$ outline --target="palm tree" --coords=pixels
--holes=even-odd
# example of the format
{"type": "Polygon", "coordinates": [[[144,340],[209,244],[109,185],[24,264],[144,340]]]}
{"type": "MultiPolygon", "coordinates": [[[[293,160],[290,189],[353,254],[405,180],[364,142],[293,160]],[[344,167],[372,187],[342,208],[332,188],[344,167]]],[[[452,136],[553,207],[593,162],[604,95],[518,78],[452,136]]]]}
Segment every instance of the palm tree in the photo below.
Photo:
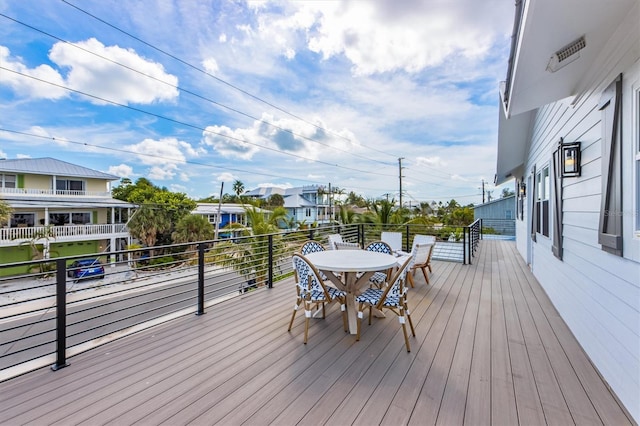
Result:
{"type": "Polygon", "coordinates": [[[245,191],[244,183],[239,180],[235,180],[232,187],[234,192],[240,201],[242,200],[241,197],[241,193],[242,195],[245,191]]]}
{"type": "MultiPolygon", "coordinates": [[[[173,242],[178,243],[187,243],[213,239],[215,233],[212,224],[202,215],[190,214],[181,218],[176,225],[172,237],[173,242]]],[[[195,246],[191,246],[190,251],[195,250],[195,246]]]]}
{"type": "Polygon", "coordinates": [[[169,216],[166,211],[158,208],[152,207],[148,205],[143,205],[131,217],[127,225],[132,236],[151,249],[156,243],[158,234],[168,231],[171,226],[171,222],[169,216]]]}
{"type": "MultiPolygon", "coordinates": [[[[53,226],[49,225],[42,228],[36,228],[30,240],[21,244],[27,244],[30,246],[32,254],[31,260],[44,260],[49,259],[51,255],[50,246],[50,240],[55,238],[55,232],[53,226]]],[[[38,268],[40,273],[48,272],[56,266],[46,263],[40,263],[36,266],[29,267],[32,269],[38,268]]]]}
{"type": "Polygon", "coordinates": [[[255,279],[258,286],[265,285],[269,266],[269,259],[268,234],[273,234],[273,243],[272,250],[274,261],[280,258],[284,250],[284,246],[278,232],[278,223],[286,219],[286,209],[279,207],[267,214],[252,206],[244,209],[250,229],[244,228],[237,224],[229,224],[224,229],[241,230],[245,238],[241,239],[238,244],[225,241],[216,244],[213,251],[214,260],[224,266],[232,268],[249,281],[255,279]]]}

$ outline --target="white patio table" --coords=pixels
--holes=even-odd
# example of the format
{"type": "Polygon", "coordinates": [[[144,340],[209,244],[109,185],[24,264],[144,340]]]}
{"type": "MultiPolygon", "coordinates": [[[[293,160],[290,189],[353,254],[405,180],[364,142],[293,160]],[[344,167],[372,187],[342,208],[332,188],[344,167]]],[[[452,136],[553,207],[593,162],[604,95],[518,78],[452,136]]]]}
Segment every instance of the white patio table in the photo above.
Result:
{"type": "Polygon", "coordinates": [[[323,272],[338,288],[347,292],[347,311],[350,334],[357,334],[357,319],[356,314],[357,310],[354,299],[359,293],[360,288],[369,282],[369,278],[377,271],[387,270],[397,265],[398,259],[393,255],[363,250],[329,250],[307,254],[306,258],[319,270],[323,272]],[[343,274],[341,279],[331,272],[339,272],[343,274]],[[360,277],[356,275],[363,273],[360,277]]]}

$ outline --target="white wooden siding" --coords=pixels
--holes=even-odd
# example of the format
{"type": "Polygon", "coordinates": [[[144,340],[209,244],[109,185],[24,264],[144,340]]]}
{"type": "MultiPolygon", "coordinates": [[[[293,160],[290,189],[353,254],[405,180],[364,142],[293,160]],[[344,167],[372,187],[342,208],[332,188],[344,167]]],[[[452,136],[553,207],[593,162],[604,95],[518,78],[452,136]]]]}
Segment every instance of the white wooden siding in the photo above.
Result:
{"type": "MultiPolygon", "coordinates": [[[[582,141],[582,176],[578,178],[565,178],[563,184],[563,219],[564,257],[561,262],[551,253],[551,239],[539,235],[532,247],[532,270],[560,313],[604,377],[636,419],[640,418],[640,265],[638,257],[640,241],[633,238],[632,223],[624,227],[624,257],[615,256],[603,251],[598,243],[599,214],[601,199],[601,157],[602,153],[600,111],[596,109],[601,90],[593,90],[588,96],[584,96],[577,105],[571,106],[567,99],[538,109],[532,131],[525,178],[535,164],[537,171],[548,165],[561,137],[567,142],[582,141]]],[[[627,155],[633,142],[630,103],[623,110],[623,162],[624,206],[632,206],[634,201],[632,194],[634,187],[632,156],[627,155]]],[[[526,260],[530,202],[530,198],[526,204],[524,221],[517,221],[517,247],[526,260]]],[[[623,74],[623,82],[640,80],[640,68],[637,64],[623,74]]],[[[616,77],[606,74],[597,86],[604,87],[616,77]]],[[[628,82],[623,93],[623,101],[631,95],[628,82]]],[[[534,188],[528,188],[528,198],[534,196],[534,188]]]]}

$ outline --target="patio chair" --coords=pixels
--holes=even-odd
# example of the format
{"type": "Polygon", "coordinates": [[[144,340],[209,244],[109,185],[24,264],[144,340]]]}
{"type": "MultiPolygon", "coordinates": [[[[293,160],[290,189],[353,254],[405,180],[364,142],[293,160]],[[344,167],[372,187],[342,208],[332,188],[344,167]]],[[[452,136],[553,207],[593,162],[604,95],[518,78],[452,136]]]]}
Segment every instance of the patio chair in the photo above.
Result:
{"type": "Polygon", "coordinates": [[[334,250],[336,249],[335,244],[337,242],[343,242],[342,236],[339,234],[331,234],[327,236],[327,240],[329,248],[330,249],[334,250]]]}
{"type": "Polygon", "coordinates": [[[301,254],[305,256],[310,253],[325,251],[325,247],[320,243],[316,241],[310,240],[311,241],[306,241],[302,246],[300,250],[301,254]]]}
{"type": "Polygon", "coordinates": [[[381,232],[381,240],[389,245],[394,252],[402,250],[402,232],[381,232]]]}
{"type": "Polygon", "coordinates": [[[360,247],[358,243],[344,242],[335,242],[334,245],[337,250],[358,250],[361,248],[360,247]]]}
{"type": "Polygon", "coordinates": [[[322,305],[322,318],[325,318],[325,304],[335,301],[340,301],[341,307],[344,331],[348,331],[346,307],[346,292],[339,290],[332,286],[325,284],[321,278],[318,270],[301,254],[294,254],[292,258],[293,266],[300,280],[296,284],[297,298],[296,302],[289,325],[288,331],[291,331],[297,311],[301,304],[304,304],[305,316],[304,343],[307,344],[309,324],[312,314],[312,308],[322,305]]]}
{"type": "MultiPolygon", "coordinates": [[[[411,274],[408,276],[415,276],[416,269],[421,269],[424,276],[427,284],[430,284],[428,275],[425,269],[428,267],[433,246],[433,243],[421,244],[420,243],[415,246],[415,254],[413,262],[411,266],[411,274]]],[[[409,279],[413,282],[412,278],[409,279]]]]}
{"type": "Polygon", "coordinates": [[[406,325],[407,319],[413,336],[415,336],[415,332],[407,305],[406,299],[407,289],[405,282],[407,272],[411,262],[411,258],[408,258],[393,276],[388,286],[384,289],[370,288],[355,298],[358,303],[358,312],[356,340],[360,341],[361,328],[361,324],[365,309],[369,307],[369,325],[371,324],[372,312],[373,307],[379,310],[389,310],[393,312],[397,315],[403,331],[407,352],[410,352],[410,345],[406,325]]]}
{"type": "MultiPolygon", "coordinates": [[[[368,244],[364,249],[368,251],[383,253],[388,254],[393,254],[391,247],[383,241],[375,241],[368,244]]],[[[391,271],[390,270],[385,272],[381,271],[375,272],[369,280],[371,284],[377,287],[377,288],[381,288],[388,279],[391,271]]]]}
{"type": "Polygon", "coordinates": [[[417,244],[432,244],[430,252],[428,258],[426,267],[429,269],[429,272],[432,272],[431,259],[436,242],[436,237],[431,235],[415,234],[413,241],[413,247],[417,244]]]}

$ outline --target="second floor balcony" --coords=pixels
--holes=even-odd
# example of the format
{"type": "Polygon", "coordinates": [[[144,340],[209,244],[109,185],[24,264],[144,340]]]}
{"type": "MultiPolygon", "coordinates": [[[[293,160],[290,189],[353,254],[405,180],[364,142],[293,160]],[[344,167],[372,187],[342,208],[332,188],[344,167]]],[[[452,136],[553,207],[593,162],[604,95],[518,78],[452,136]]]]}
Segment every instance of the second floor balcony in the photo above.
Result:
{"type": "Polygon", "coordinates": [[[34,196],[62,196],[69,197],[67,196],[90,197],[111,197],[111,193],[107,191],[97,191],[75,190],[40,189],[28,188],[10,188],[0,187],[0,194],[34,196]]]}
{"type": "Polygon", "coordinates": [[[117,237],[123,238],[128,236],[128,230],[125,224],[92,224],[72,225],[69,224],[61,226],[51,226],[47,227],[43,226],[24,227],[20,226],[16,227],[0,229],[0,246],[14,246],[32,240],[38,236],[47,235],[57,242],[105,239],[117,237]]]}

